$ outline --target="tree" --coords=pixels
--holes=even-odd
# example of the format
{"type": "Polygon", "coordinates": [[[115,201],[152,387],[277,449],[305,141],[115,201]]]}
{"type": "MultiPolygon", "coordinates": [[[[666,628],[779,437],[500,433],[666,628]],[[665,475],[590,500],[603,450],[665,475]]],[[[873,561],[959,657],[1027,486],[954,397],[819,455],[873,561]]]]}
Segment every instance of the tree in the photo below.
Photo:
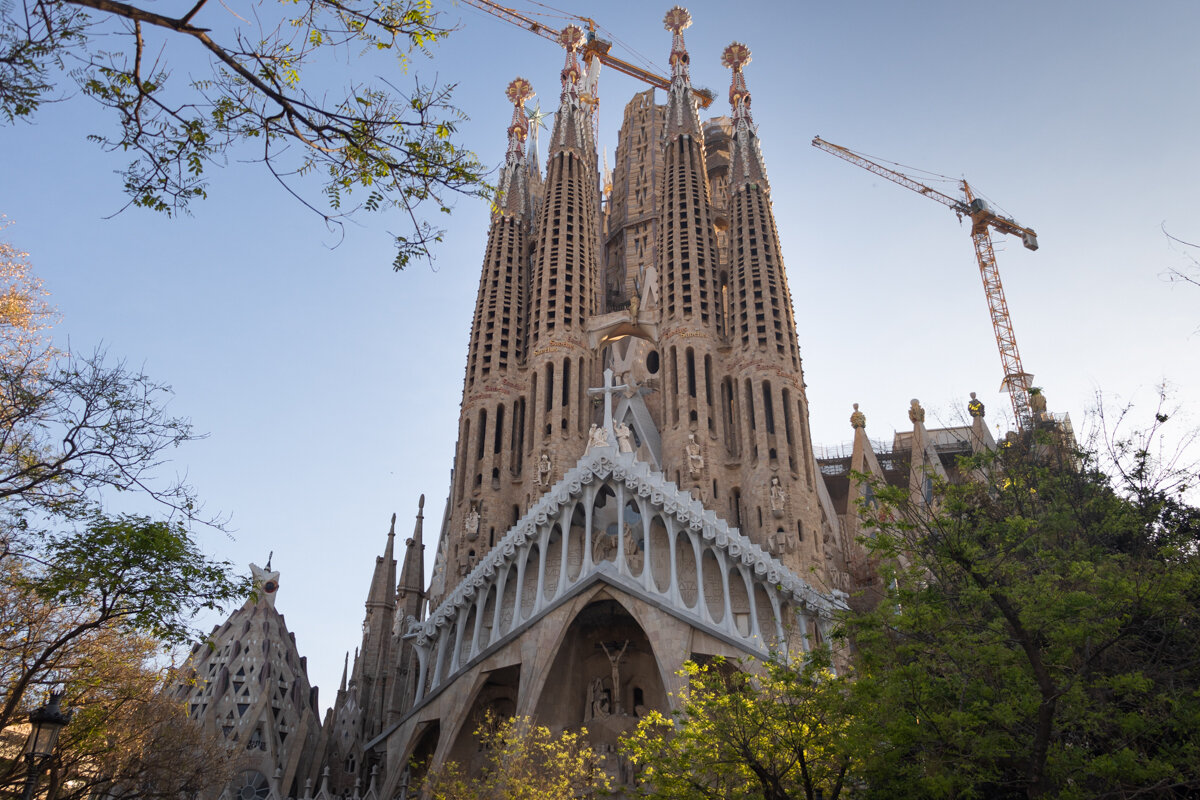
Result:
{"type": "Polygon", "coordinates": [[[831,672],[829,652],[821,648],[798,662],[787,663],[777,657],[761,662],[732,663],[719,659],[703,666],[688,661],[682,674],[689,680],[673,720],[653,711],[622,744],[632,761],[641,768],[639,796],[664,800],[752,800],[839,799],[856,760],[852,738],[848,683],[831,672]]]}
{"type": "Polygon", "coordinates": [[[107,149],[129,153],[133,160],[122,176],[129,204],[169,214],[186,211],[190,200],[206,196],[207,169],[232,155],[257,161],[295,197],[334,226],[358,211],[399,211],[406,231],[396,237],[395,269],[402,269],[413,257],[430,257],[430,247],[444,233],[421,216],[430,205],[448,214],[451,195],[484,195],[483,169],[475,156],[454,142],[457,122],[464,116],[451,105],[452,87],[417,82],[405,93],[386,81],[352,83],[341,93],[329,91],[328,76],[312,73],[343,58],[368,69],[372,53],[395,55],[391,68],[407,69],[411,57],[448,34],[428,0],[301,0],[297,2],[257,0],[239,12],[199,0],[180,16],[164,15],[151,4],[110,0],[13,0],[0,3],[0,113],[10,122],[31,117],[42,103],[69,93],[57,86],[65,78],[76,83],[80,93],[114,112],[116,131],[88,137],[107,149]],[[179,86],[165,60],[169,53],[177,60],[208,58],[210,72],[179,86]],[[310,176],[315,176],[325,201],[315,199],[310,176]]]}
{"type": "MultiPolygon", "coordinates": [[[[47,354],[47,346],[43,333],[54,321],[55,313],[45,300],[47,294],[40,279],[34,275],[26,252],[21,251],[7,241],[0,241],[0,342],[4,346],[0,353],[0,362],[26,361],[34,356],[47,354]]],[[[7,221],[0,215],[0,232],[9,226],[7,221]]]]}
{"type": "MultiPolygon", "coordinates": [[[[22,677],[33,674],[36,679],[24,693],[35,705],[43,695],[39,688],[52,685],[64,693],[63,704],[73,712],[49,766],[47,797],[63,800],[81,799],[103,793],[111,797],[172,798],[218,788],[228,779],[230,753],[219,735],[187,722],[184,706],[164,693],[164,674],[154,664],[163,655],[163,642],[112,624],[87,625],[98,617],[44,596],[39,586],[22,573],[22,563],[11,558],[0,564],[0,676],[6,698],[19,695],[18,685],[22,677]]],[[[24,779],[19,760],[0,765],[0,787],[16,792],[24,779]]]]}
{"type": "Polygon", "coordinates": [[[1160,410],[1151,433],[1113,440],[1111,469],[1102,472],[1095,453],[1076,452],[1039,434],[1006,441],[996,452],[978,455],[961,464],[962,481],[937,486],[932,505],[894,488],[876,486],[871,549],[892,567],[881,583],[888,588],[873,613],[849,618],[849,631],[858,648],[855,710],[864,729],[878,734],[862,773],[871,796],[1120,798],[1193,796],[1200,788],[1200,564],[1200,513],[1184,501],[1196,470],[1170,462],[1160,471],[1151,442],[1169,416],[1160,410]]]}
{"type": "Polygon", "coordinates": [[[547,727],[535,725],[528,717],[513,717],[500,721],[488,713],[475,732],[487,757],[480,776],[467,776],[460,765],[450,762],[428,775],[425,786],[433,800],[568,800],[598,796],[609,789],[609,780],[602,768],[604,758],[587,744],[587,730],[554,734],[547,727]]]}
{"type": "MultiPolygon", "coordinates": [[[[192,638],[194,613],[243,597],[249,586],[230,577],[230,565],[205,556],[192,535],[199,507],[187,484],[157,479],[167,450],[194,438],[189,421],[167,415],[160,401],[168,390],[136,371],[106,364],[102,352],[85,358],[59,354],[29,336],[35,316],[20,313],[0,318],[0,732],[22,723],[50,688],[61,687],[80,715],[65,731],[57,758],[58,793],[65,796],[101,781],[110,794],[138,786],[139,796],[176,796],[203,777],[190,773],[186,753],[220,767],[208,743],[178,728],[180,710],[156,692],[160,682],[152,662],[169,647],[192,638]],[[112,511],[113,494],[132,492],[159,502],[166,519],[112,511]],[[163,758],[180,760],[176,768],[152,755],[161,746],[163,758]]],[[[13,787],[23,780],[24,761],[0,762],[0,787],[13,787]]],[[[29,275],[24,255],[15,286],[40,287],[29,275]]],[[[19,296],[8,307],[23,307],[19,296]]]]}

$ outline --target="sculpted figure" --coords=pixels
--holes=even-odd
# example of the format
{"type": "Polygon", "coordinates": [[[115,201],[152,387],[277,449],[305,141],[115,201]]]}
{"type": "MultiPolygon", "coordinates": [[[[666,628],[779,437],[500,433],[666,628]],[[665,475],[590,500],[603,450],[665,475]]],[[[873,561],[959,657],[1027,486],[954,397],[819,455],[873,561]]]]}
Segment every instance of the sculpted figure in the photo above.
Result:
{"type": "Polygon", "coordinates": [[[689,434],[689,443],[685,446],[690,474],[694,477],[699,475],[704,466],[704,459],[702,454],[701,445],[695,440],[695,434],[689,434]]]}
{"type": "Polygon", "coordinates": [[[910,421],[915,424],[918,423],[924,423],[925,419],[925,411],[916,398],[911,401],[911,405],[908,414],[910,421]]]}
{"type": "Polygon", "coordinates": [[[865,414],[859,411],[859,404],[854,402],[853,407],[854,410],[850,417],[850,422],[853,429],[865,428],[866,420],[865,414]]]}
{"type": "Polygon", "coordinates": [[[782,515],[787,498],[786,491],[780,482],[778,476],[772,476],[769,489],[771,510],[778,515],[782,515]]]}
{"type": "Polygon", "coordinates": [[[623,538],[623,544],[626,558],[635,571],[639,571],[642,564],[642,553],[638,550],[640,541],[635,535],[632,525],[626,523],[624,527],[623,538]]]}
{"type": "Polygon", "coordinates": [[[604,447],[609,446],[607,431],[595,423],[590,427],[587,447],[585,452],[589,452],[594,447],[604,447]]]}
{"type": "Polygon", "coordinates": [[[597,564],[606,560],[614,559],[617,551],[617,542],[616,535],[610,535],[604,532],[597,532],[593,548],[593,562],[597,564]]]}
{"type": "Polygon", "coordinates": [[[552,470],[552,465],[548,454],[544,450],[540,457],[537,470],[536,485],[546,487],[550,485],[550,478],[552,470]]]}
{"type": "Polygon", "coordinates": [[[472,505],[465,518],[464,523],[464,530],[469,540],[475,540],[478,535],[480,519],[480,515],[476,506],[472,505]]]}
{"type": "Polygon", "coordinates": [[[622,422],[615,425],[615,431],[618,447],[618,451],[622,453],[630,453],[634,451],[632,440],[632,432],[629,426],[622,422]]]}
{"type": "Polygon", "coordinates": [[[972,418],[982,418],[985,414],[985,408],[983,403],[977,399],[975,392],[970,392],[970,400],[967,407],[969,414],[972,418]]]}

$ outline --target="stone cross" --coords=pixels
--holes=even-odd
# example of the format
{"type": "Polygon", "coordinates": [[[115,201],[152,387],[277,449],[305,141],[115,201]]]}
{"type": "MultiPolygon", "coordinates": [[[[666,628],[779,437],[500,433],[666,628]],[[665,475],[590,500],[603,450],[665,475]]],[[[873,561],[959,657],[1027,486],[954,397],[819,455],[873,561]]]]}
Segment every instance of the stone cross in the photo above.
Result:
{"type": "Polygon", "coordinates": [[[613,386],[614,374],[612,368],[605,368],[604,373],[604,388],[589,388],[587,391],[589,395],[604,395],[604,417],[603,428],[614,437],[609,441],[615,441],[615,432],[613,424],[613,412],[612,397],[616,392],[628,389],[627,385],[613,386]]]}

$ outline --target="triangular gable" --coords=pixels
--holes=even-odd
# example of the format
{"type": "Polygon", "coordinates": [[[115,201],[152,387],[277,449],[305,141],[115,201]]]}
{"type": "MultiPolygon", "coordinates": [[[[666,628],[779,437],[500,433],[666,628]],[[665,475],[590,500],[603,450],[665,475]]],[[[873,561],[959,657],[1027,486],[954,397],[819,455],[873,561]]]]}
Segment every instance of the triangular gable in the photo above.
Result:
{"type": "Polygon", "coordinates": [[[423,622],[409,618],[408,636],[416,646],[421,672],[417,700],[438,688],[469,663],[532,626],[578,586],[600,580],[647,598],[698,628],[730,641],[748,652],[765,655],[798,629],[803,647],[811,645],[810,635],[825,641],[832,610],[845,606],[843,592],[821,593],[649,465],[610,445],[592,447],[567,474],[544,494],[423,622]]]}

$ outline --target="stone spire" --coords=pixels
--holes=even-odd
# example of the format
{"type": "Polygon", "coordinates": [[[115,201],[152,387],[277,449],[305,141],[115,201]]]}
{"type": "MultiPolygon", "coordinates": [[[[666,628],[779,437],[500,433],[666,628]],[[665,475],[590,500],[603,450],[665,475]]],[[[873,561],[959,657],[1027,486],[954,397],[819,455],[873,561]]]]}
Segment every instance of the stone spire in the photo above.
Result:
{"type": "Polygon", "coordinates": [[[590,153],[594,156],[595,145],[592,132],[590,109],[581,96],[581,85],[584,79],[584,72],[579,63],[577,55],[584,42],[584,33],[578,26],[570,25],[561,30],[558,40],[566,51],[565,65],[561,73],[561,84],[560,107],[556,115],[548,159],[553,157],[556,150],[572,149],[585,157],[590,153]]]}
{"type": "Polygon", "coordinates": [[[396,564],[394,556],[395,522],[397,517],[393,512],[383,555],[377,558],[367,601],[368,615],[373,608],[381,608],[394,609],[395,605],[392,588],[395,584],[395,576],[396,564]]]}
{"type": "Polygon", "coordinates": [[[397,592],[397,606],[402,620],[411,617],[419,620],[424,618],[424,555],[423,532],[423,510],[426,496],[421,494],[412,537],[406,541],[406,549],[397,592]]]}
{"type": "Polygon", "coordinates": [[[764,192],[769,191],[765,169],[757,137],[757,130],[753,123],[751,115],[751,95],[746,84],[743,67],[751,61],[751,52],[747,46],[739,42],[733,42],[722,53],[722,64],[732,70],[732,80],[729,94],[734,130],[734,137],[730,181],[730,191],[736,191],[739,186],[749,183],[760,184],[764,192]]]}
{"type": "Polygon", "coordinates": [[[444,545],[444,583],[451,587],[491,546],[497,530],[501,535],[511,523],[511,507],[519,495],[525,459],[522,436],[513,437],[513,425],[524,425],[526,379],[517,373],[527,353],[529,261],[533,248],[532,234],[540,188],[524,153],[530,125],[524,106],[534,92],[528,81],[518,77],[507,86],[506,95],[514,107],[507,133],[506,161],[500,176],[498,201],[492,216],[481,274],[469,345],[457,449],[444,545]]]}
{"type": "Polygon", "coordinates": [[[393,678],[387,716],[389,725],[400,718],[411,703],[416,689],[414,682],[417,674],[417,658],[410,640],[404,637],[411,621],[425,619],[425,599],[423,524],[423,515],[425,496],[420,495],[413,534],[406,542],[406,549],[396,595],[398,610],[394,641],[396,656],[393,668],[393,678]]]}
{"type": "Polygon", "coordinates": [[[534,93],[531,85],[526,79],[518,77],[507,86],[506,95],[514,106],[513,116],[508,129],[508,145],[505,163],[501,169],[497,190],[497,204],[492,215],[508,214],[528,222],[533,216],[530,170],[526,157],[525,144],[528,138],[530,123],[524,108],[525,103],[534,93]]]}
{"type": "Polygon", "coordinates": [[[526,390],[513,422],[519,431],[505,430],[501,448],[524,454],[521,490],[507,494],[506,517],[501,535],[548,485],[537,470],[543,459],[553,465],[550,473],[556,476],[581,455],[592,416],[583,390],[595,384],[592,349],[588,346],[587,320],[597,312],[599,289],[600,194],[591,116],[580,96],[581,71],[575,55],[583,41],[583,31],[568,25],[559,38],[567,52],[562,78],[562,93],[549,146],[531,270],[526,369],[520,380],[526,390]]]}
{"type": "Polygon", "coordinates": [[[667,12],[663,23],[672,33],[672,81],[665,110],[664,143],[656,261],[658,303],[661,315],[659,344],[664,363],[662,420],[663,466],[679,485],[699,497],[710,496],[718,472],[714,453],[720,416],[718,387],[724,377],[719,296],[718,261],[703,139],[688,75],[688,56],[681,33],[692,21],[686,10],[677,6],[667,12]]]}
{"type": "Polygon", "coordinates": [[[672,47],[670,55],[671,75],[671,83],[668,91],[666,133],[668,140],[682,133],[697,137],[701,130],[695,102],[693,97],[689,68],[690,59],[684,41],[683,30],[690,27],[692,20],[689,12],[684,7],[676,6],[668,11],[664,18],[664,27],[672,33],[672,47]]]}
{"type": "Polygon", "coordinates": [[[733,381],[730,389],[741,401],[740,413],[733,414],[737,434],[734,444],[748,507],[742,523],[751,531],[761,518],[764,534],[772,542],[785,542],[775,554],[795,569],[825,571],[827,552],[831,552],[836,518],[828,492],[816,468],[811,445],[809,416],[791,297],[755,129],[750,116],[750,95],[742,69],[750,60],[750,50],[737,41],[723,50],[722,63],[733,71],[730,91],[733,125],[729,182],[730,210],[728,253],[731,318],[728,330],[733,381]],[[775,486],[770,497],[756,487],[775,486]]]}

